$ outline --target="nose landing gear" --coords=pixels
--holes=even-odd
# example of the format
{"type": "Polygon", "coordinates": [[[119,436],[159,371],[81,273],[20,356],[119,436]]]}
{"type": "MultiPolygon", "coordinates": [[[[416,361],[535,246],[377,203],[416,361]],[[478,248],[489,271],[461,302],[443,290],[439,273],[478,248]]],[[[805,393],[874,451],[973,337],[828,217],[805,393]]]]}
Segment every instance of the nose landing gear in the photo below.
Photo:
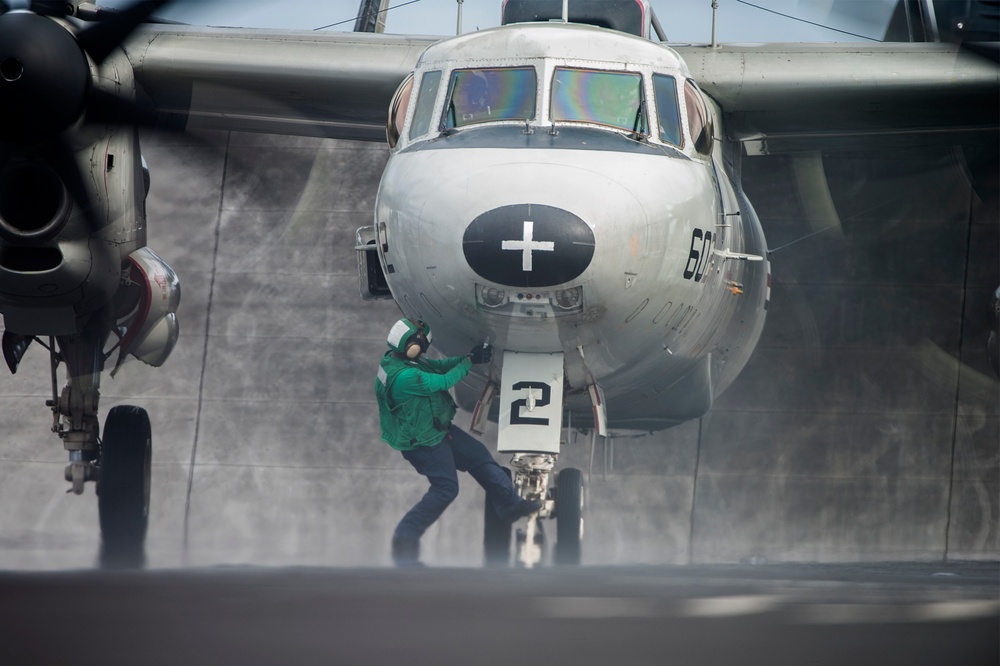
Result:
{"type": "MultiPolygon", "coordinates": [[[[554,475],[553,470],[557,456],[545,454],[516,454],[512,461],[514,486],[522,498],[542,501],[542,509],[527,518],[527,523],[515,532],[515,567],[532,568],[542,563],[545,558],[547,549],[544,520],[556,519],[556,540],[552,553],[552,562],[563,565],[579,565],[581,560],[583,529],[583,476],[579,469],[567,468],[554,475]]],[[[484,513],[484,542],[485,564],[489,566],[509,566],[511,561],[511,540],[513,527],[499,519],[488,501],[484,513]]]]}
{"type": "MultiPolygon", "coordinates": [[[[509,567],[511,558],[511,539],[513,527],[510,523],[500,519],[488,498],[485,503],[484,518],[484,564],[488,567],[509,567]]],[[[504,470],[510,479],[511,470],[505,466],[504,470]]]]}
{"type": "MultiPolygon", "coordinates": [[[[517,531],[515,555],[517,566],[531,568],[541,563],[547,554],[542,520],[556,519],[556,540],[551,555],[555,564],[579,565],[581,561],[584,499],[583,474],[576,468],[565,468],[556,475],[554,470],[560,449],[563,418],[564,353],[523,353],[506,350],[502,357],[498,430],[498,453],[512,455],[513,483],[520,498],[541,501],[542,507],[527,519],[527,524],[517,531]]],[[[484,534],[485,559],[487,566],[510,565],[511,527],[501,524],[491,507],[486,506],[484,534]]],[[[606,422],[601,389],[595,385],[588,387],[594,407],[595,431],[602,434],[606,422]]],[[[477,414],[486,414],[496,391],[488,386],[475,410],[477,414]]]]}
{"type": "Polygon", "coordinates": [[[541,562],[543,550],[544,536],[540,521],[553,515],[554,502],[550,492],[552,473],[557,456],[549,454],[533,454],[521,453],[515,455],[511,463],[514,470],[514,484],[520,496],[524,498],[542,501],[542,507],[536,514],[529,516],[526,527],[518,532],[516,559],[518,565],[528,568],[532,568],[541,562]]]}
{"type": "Polygon", "coordinates": [[[556,499],[557,540],[555,545],[554,560],[556,564],[567,565],[580,565],[584,532],[584,487],[582,471],[575,468],[567,468],[560,471],[557,478],[556,499]]]}

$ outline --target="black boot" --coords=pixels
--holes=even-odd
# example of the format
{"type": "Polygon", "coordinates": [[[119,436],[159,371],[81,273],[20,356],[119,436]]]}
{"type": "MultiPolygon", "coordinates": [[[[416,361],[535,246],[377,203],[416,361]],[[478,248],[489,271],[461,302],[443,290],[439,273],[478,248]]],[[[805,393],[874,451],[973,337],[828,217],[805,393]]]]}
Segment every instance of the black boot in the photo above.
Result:
{"type": "Polygon", "coordinates": [[[531,500],[519,498],[516,503],[504,511],[498,513],[498,517],[504,522],[512,523],[523,517],[529,516],[542,508],[542,502],[538,500],[531,500]]]}
{"type": "Polygon", "coordinates": [[[398,567],[420,567],[424,565],[419,560],[419,539],[395,536],[394,534],[392,541],[391,552],[394,564],[398,567]]]}

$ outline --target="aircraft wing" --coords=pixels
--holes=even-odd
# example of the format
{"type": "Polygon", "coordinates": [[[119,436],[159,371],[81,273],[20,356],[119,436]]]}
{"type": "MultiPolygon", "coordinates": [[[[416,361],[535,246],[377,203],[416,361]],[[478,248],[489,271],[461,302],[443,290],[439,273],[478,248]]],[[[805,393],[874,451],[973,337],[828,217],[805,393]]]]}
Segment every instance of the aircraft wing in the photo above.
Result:
{"type": "MultiPolygon", "coordinates": [[[[726,131],[752,154],[795,151],[890,147],[937,142],[951,145],[996,140],[1000,107],[1000,72],[996,64],[949,44],[931,43],[725,45],[715,49],[705,46],[672,46],[686,61],[696,82],[721,106],[727,117],[726,131]]],[[[383,141],[388,107],[394,92],[425,48],[440,38],[358,33],[337,33],[145,25],[130,38],[125,47],[147,102],[166,116],[187,117],[188,126],[383,141]]]]}
{"type": "Polygon", "coordinates": [[[776,44],[726,45],[716,49],[705,46],[673,46],[686,61],[696,82],[721,106],[727,116],[726,129],[731,138],[743,141],[749,154],[884,147],[904,147],[912,143],[973,144],[996,139],[1000,114],[1000,70],[995,63],[946,43],[887,43],[869,44],[841,43],[837,44],[776,44]]]}
{"type": "Polygon", "coordinates": [[[170,122],[187,120],[187,128],[241,130],[384,142],[388,107],[396,89],[415,64],[422,51],[440,38],[360,33],[337,33],[168,26],[143,26],[124,45],[146,102],[170,122]]]}

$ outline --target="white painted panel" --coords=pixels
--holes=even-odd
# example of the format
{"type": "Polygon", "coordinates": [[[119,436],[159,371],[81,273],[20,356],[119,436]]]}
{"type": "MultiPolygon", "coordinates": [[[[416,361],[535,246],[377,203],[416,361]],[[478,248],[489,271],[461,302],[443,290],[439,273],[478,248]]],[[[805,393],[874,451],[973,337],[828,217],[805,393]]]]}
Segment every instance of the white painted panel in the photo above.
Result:
{"type": "Polygon", "coordinates": [[[559,453],[562,417],[563,393],[563,353],[524,353],[504,351],[501,381],[501,402],[499,420],[498,451],[502,453],[526,452],[559,453]]]}

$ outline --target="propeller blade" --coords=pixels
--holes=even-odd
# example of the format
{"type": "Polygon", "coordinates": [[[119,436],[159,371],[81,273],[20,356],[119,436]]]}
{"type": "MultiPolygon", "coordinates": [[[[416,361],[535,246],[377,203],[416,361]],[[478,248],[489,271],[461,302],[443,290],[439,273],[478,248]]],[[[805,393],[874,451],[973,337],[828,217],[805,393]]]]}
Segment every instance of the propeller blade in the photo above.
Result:
{"type": "Polygon", "coordinates": [[[978,42],[964,41],[959,44],[965,50],[988,60],[994,63],[1000,64],[1000,43],[996,42],[978,42]]]}
{"type": "Polygon", "coordinates": [[[139,107],[129,100],[109,92],[96,88],[92,88],[86,103],[86,122],[117,124],[131,124],[143,126],[148,126],[155,123],[155,114],[139,107]]]}
{"type": "Polygon", "coordinates": [[[169,3],[171,0],[141,0],[118,12],[108,14],[108,18],[85,28],[78,33],[77,40],[83,49],[99,64],[135,30],[152,12],[169,3]]]}
{"type": "Polygon", "coordinates": [[[131,125],[162,130],[181,131],[185,129],[186,119],[177,117],[163,117],[155,111],[139,105],[130,100],[97,88],[92,88],[88,97],[86,108],[86,122],[91,123],[104,123],[120,125],[131,125]]]}
{"type": "Polygon", "coordinates": [[[65,17],[71,13],[72,5],[65,0],[32,0],[29,6],[30,10],[36,14],[43,15],[65,17]]]}

